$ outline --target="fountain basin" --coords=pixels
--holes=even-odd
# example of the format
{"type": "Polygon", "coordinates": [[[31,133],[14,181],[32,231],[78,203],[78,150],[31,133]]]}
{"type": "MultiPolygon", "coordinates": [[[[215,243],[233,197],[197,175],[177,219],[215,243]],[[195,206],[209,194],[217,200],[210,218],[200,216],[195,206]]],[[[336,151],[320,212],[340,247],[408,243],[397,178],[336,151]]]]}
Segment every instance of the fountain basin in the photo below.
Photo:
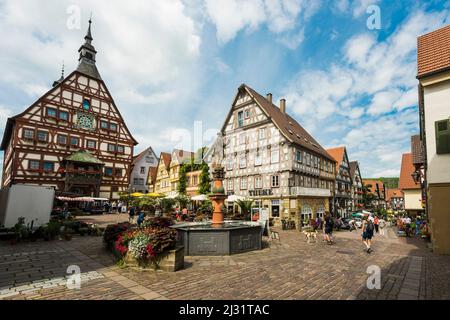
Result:
{"type": "Polygon", "coordinates": [[[206,256],[229,255],[262,249],[262,235],[260,223],[241,221],[225,221],[220,224],[213,224],[210,222],[198,222],[177,224],[173,226],[178,232],[177,245],[184,246],[185,256],[206,256]]]}

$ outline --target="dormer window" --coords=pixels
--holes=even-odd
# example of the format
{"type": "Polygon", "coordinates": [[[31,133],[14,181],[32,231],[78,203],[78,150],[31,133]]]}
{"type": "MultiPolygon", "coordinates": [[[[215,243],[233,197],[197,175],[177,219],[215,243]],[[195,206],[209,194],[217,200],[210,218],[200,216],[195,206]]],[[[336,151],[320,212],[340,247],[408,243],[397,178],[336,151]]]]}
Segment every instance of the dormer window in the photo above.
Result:
{"type": "Polygon", "coordinates": [[[83,105],[83,109],[87,111],[90,110],[90,101],[88,99],[84,99],[83,102],[82,107],[83,105]]]}

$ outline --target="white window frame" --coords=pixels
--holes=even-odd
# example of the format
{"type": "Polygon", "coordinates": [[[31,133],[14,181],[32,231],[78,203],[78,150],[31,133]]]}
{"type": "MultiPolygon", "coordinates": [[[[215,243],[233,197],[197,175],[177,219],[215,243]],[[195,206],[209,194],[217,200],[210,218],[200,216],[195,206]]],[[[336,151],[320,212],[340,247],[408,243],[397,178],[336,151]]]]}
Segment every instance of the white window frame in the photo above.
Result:
{"type": "Polygon", "coordinates": [[[265,139],[265,128],[259,128],[258,133],[259,140],[261,140],[265,139]]]}
{"type": "Polygon", "coordinates": [[[255,156],[255,164],[253,165],[257,166],[261,166],[262,164],[262,157],[260,152],[258,151],[256,151],[255,156]]]}
{"type": "Polygon", "coordinates": [[[239,159],[239,168],[242,169],[247,167],[247,159],[246,155],[241,155],[239,159]]]}
{"type": "Polygon", "coordinates": [[[278,149],[272,149],[271,152],[271,163],[279,163],[280,159],[280,150],[278,149]]]}

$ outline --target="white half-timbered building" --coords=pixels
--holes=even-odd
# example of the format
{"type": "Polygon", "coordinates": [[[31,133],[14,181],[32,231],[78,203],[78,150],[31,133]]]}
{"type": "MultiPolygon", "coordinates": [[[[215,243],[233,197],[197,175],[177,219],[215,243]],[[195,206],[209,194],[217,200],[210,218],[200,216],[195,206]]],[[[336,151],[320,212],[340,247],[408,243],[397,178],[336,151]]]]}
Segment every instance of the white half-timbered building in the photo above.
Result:
{"type": "Polygon", "coordinates": [[[305,129],[293,118],[286,111],[286,104],[284,98],[280,102],[279,108],[273,104],[271,93],[264,97],[243,83],[239,88],[226,119],[219,136],[205,155],[205,160],[212,166],[219,164],[224,166],[226,173],[224,187],[227,193],[252,198],[256,207],[267,208],[271,216],[277,220],[283,218],[296,221],[298,227],[301,223],[306,224],[312,219],[330,212],[329,203],[335,183],[335,161],[305,129]]]}
{"type": "Polygon", "coordinates": [[[53,87],[23,112],[8,119],[1,146],[4,154],[2,186],[6,187],[15,184],[27,184],[49,186],[54,186],[59,194],[68,194],[101,197],[112,199],[118,199],[118,192],[127,190],[129,185],[130,168],[133,160],[133,149],[137,142],[132,136],[96,67],[96,50],[92,44],[91,21],[83,44],[79,50],[79,63],[77,69],[66,77],[62,76],[59,80],[54,82],[53,87]]]}

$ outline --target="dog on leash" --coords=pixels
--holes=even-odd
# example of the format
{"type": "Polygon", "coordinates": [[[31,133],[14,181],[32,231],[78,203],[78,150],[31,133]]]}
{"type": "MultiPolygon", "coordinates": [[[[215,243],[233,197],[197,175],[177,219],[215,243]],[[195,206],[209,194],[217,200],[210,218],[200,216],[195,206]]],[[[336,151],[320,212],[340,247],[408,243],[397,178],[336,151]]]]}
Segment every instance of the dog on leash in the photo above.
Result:
{"type": "Polygon", "coordinates": [[[316,243],[317,241],[317,231],[303,231],[303,233],[305,236],[307,240],[307,243],[311,243],[312,242],[316,243]]]}

